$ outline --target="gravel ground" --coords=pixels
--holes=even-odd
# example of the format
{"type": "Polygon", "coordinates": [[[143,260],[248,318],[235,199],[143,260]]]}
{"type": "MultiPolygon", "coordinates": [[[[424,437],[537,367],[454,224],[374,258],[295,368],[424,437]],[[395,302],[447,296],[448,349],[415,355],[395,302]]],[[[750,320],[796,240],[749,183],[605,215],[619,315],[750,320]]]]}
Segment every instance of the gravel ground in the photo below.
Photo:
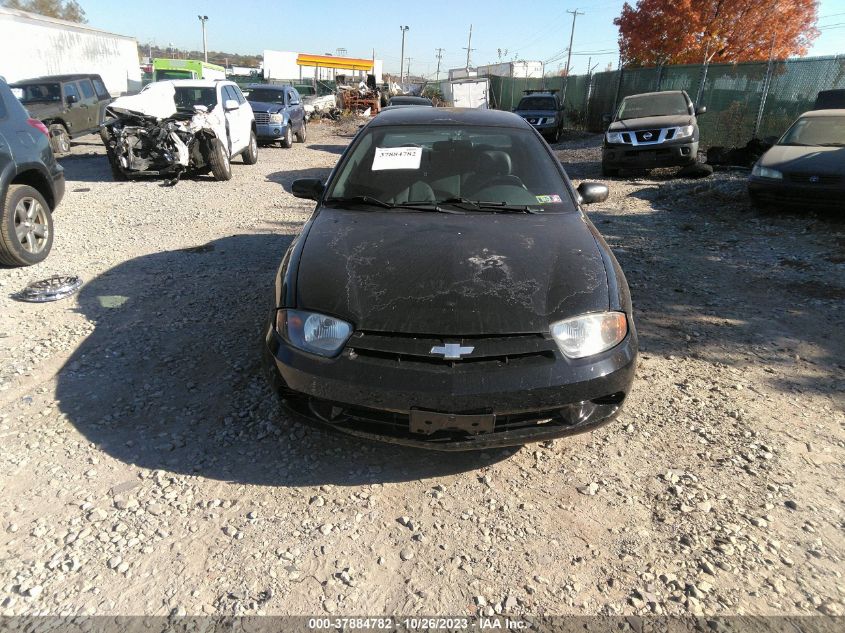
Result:
{"type": "MultiPolygon", "coordinates": [[[[312,208],[288,193],[294,178],[327,174],[350,137],[331,125],[311,125],[307,144],[261,150],[257,166],[235,165],[228,184],[197,177],[166,189],[156,181],[113,183],[97,137],[81,138],[64,160],[69,191],[56,216],[55,248],[46,263],[27,269],[0,269],[0,614],[543,614],[845,614],[844,422],[845,225],[834,216],[753,213],[747,205],[743,174],[720,173],[703,181],[674,180],[671,173],[611,182],[612,198],[589,214],[616,252],[632,288],[642,350],[634,388],[621,419],[591,434],[504,451],[440,455],[360,442],[286,421],[260,372],[258,342],[278,261],[312,208]],[[51,304],[21,304],[8,297],[29,282],[55,273],[79,273],[87,283],[75,297],[51,304]]],[[[574,179],[598,178],[598,137],[576,134],[555,147],[574,179]]]]}

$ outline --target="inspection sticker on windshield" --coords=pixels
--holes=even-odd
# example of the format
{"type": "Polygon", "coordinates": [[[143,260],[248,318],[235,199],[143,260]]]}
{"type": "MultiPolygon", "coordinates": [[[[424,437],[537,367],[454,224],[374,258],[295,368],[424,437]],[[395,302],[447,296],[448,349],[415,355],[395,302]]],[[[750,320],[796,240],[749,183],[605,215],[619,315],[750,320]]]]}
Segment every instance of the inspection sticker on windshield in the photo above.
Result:
{"type": "Polygon", "coordinates": [[[550,195],[537,195],[536,197],[538,204],[546,204],[561,203],[562,201],[560,196],[556,194],[552,194],[550,195]]]}
{"type": "Polygon", "coordinates": [[[423,147],[396,147],[394,148],[376,148],[371,171],[413,169],[420,169],[423,147]]]}

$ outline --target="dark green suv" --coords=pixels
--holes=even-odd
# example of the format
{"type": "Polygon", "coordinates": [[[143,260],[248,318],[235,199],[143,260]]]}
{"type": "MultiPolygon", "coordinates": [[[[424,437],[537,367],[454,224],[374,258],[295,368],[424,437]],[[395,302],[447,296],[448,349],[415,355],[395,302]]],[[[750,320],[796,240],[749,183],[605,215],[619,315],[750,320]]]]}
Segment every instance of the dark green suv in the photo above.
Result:
{"type": "Polygon", "coordinates": [[[10,86],[13,92],[34,118],[43,122],[49,130],[52,149],[58,155],[70,151],[70,139],[87,134],[97,132],[104,119],[105,107],[113,100],[100,76],[96,74],[73,74],[48,76],[18,81],[10,86]]]}

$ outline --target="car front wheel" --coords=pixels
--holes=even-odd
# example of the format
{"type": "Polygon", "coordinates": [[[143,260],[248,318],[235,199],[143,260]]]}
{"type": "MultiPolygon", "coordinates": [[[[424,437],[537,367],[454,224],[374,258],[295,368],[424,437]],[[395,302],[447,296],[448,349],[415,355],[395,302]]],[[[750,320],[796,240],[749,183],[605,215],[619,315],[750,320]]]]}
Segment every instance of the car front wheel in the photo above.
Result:
{"type": "Polygon", "coordinates": [[[67,129],[60,123],[56,123],[49,126],[50,144],[55,155],[62,155],[68,153],[70,150],[70,138],[67,129]]]}
{"type": "Polygon", "coordinates": [[[26,266],[35,264],[44,260],[51,250],[53,239],[53,222],[50,208],[43,196],[35,189],[27,185],[11,185],[0,208],[0,263],[13,266],[26,266]]]}
{"type": "Polygon", "coordinates": [[[209,162],[212,174],[215,180],[222,181],[230,180],[232,176],[230,160],[226,148],[218,138],[214,138],[211,142],[209,153],[209,162]]]}
{"type": "Polygon", "coordinates": [[[292,124],[288,123],[285,133],[284,137],[280,141],[280,145],[284,148],[291,148],[293,143],[292,136],[291,125],[292,124]]]}
{"type": "Polygon", "coordinates": [[[248,146],[242,155],[244,164],[253,165],[257,163],[258,159],[258,147],[255,132],[251,132],[248,146]]]}

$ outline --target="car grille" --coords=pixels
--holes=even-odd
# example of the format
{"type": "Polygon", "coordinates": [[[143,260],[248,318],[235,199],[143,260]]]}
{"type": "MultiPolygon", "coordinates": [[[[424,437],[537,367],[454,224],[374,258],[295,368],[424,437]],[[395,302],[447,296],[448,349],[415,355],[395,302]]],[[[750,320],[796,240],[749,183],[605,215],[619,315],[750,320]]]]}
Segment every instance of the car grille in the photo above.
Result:
{"type": "Polygon", "coordinates": [[[553,340],[540,334],[524,334],[489,337],[439,337],[357,331],[346,345],[350,355],[360,360],[385,365],[407,365],[428,366],[434,371],[470,371],[483,370],[497,366],[553,363],[556,357],[557,346],[553,340]],[[446,343],[458,343],[466,347],[474,347],[473,351],[456,360],[446,360],[442,355],[432,354],[431,349],[446,343]]]}
{"type": "Polygon", "coordinates": [[[268,124],[270,120],[270,116],[269,113],[263,112],[254,112],[254,116],[256,124],[268,124]]]}
{"type": "Polygon", "coordinates": [[[660,135],[661,129],[654,129],[652,130],[639,130],[634,132],[636,139],[638,143],[647,143],[656,142],[660,135]]]}
{"type": "Polygon", "coordinates": [[[834,185],[844,181],[841,175],[796,173],[789,173],[788,177],[791,182],[806,184],[834,185]]]}

